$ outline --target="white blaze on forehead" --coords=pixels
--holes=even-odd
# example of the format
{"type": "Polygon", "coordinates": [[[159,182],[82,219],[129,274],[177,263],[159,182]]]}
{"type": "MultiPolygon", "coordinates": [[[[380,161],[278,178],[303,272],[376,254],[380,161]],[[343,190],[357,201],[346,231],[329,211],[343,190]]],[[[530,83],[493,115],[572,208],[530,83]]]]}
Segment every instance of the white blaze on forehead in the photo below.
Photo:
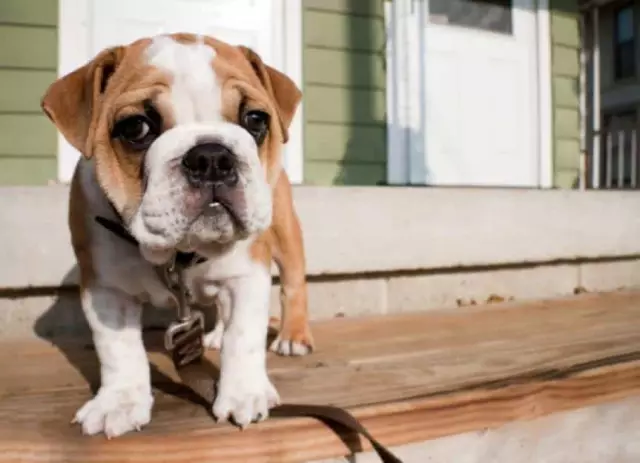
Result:
{"type": "Polygon", "coordinates": [[[148,63],[170,74],[172,78],[171,90],[171,102],[173,106],[174,116],[177,124],[185,124],[197,122],[210,122],[222,120],[221,107],[221,89],[212,66],[212,62],[216,56],[215,49],[205,44],[200,36],[195,43],[180,43],[168,36],[157,36],[152,42],[146,51],[146,56],[148,63]]]}

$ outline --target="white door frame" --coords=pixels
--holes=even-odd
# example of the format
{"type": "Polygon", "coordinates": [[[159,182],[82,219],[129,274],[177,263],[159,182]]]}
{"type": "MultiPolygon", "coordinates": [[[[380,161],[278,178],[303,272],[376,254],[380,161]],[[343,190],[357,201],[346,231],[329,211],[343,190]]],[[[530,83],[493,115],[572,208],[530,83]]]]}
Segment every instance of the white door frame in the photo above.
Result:
{"type": "Polygon", "coordinates": [[[550,23],[549,0],[537,0],[537,38],[538,48],[537,52],[538,76],[538,94],[539,100],[538,113],[539,121],[538,125],[539,133],[539,183],[541,188],[553,188],[554,175],[553,154],[553,141],[552,114],[553,110],[552,87],[551,34],[550,23]]]}
{"type": "MultiPolygon", "coordinates": [[[[58,76],[63,76],[86,63],[92,56],[89,35],[92,26],[91,3],[98,0],[59,0],[58,23],[59,38],[58,45],[58,76]]],[[[299,88],[303,90],[302,64],[303,45],[302,40],[302,0],[272,0],[275,21],[272,27],[275,52],[274,56],[277,67],[291,78],[299,88]]],[[[302,183],[304,151],[303,136],[303,108],[301,104],[290,126],[290,137],[283,154],[283,163],[292,183],[297,184],[302,183]]],[[[70,181],[80,154],[58,133],[58,180],[66,184],[70,181]]]]}
{"type": "MultiPolygon", "coordinates": [[[[424,59],[423,28],[427,11],[426,0],[395,0],[385,4],[385,18],[388,37],[386,54],[387,64],[387,182],[391,184],[423,184],[426,178],[425,171],[426,148],[423,137],[408,136],[412,133],[425,133],[425,89],[424,66],[428,65],[424,59]]],[[[549,4],[549,0],[536,0],[537,42],[537,62],[538,118],[537,125],[538,155],[538,187],[551,188],[553,181],[551,66],[551,54],[549,4]]]]}

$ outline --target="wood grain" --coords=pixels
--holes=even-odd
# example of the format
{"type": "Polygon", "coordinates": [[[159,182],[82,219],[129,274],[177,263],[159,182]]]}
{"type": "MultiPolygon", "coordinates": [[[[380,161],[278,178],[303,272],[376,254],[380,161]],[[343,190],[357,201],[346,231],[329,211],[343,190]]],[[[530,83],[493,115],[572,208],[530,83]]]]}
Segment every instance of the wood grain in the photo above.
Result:
{"type": "MultiPolygon", "coordinates": [[[[485,306],[447,312],[334,320],[315,324],[318,352],[304,359],[269,357],[270,373],[285,402],[341,405],[350,409],[384,445],[399,445],[478,429],[615,400],[640,393],[640,292],[587,294],[561,300],[485,306]]],[[[337,435],[323,424],[310,419],[272,419],[241,432],[229,425],[215,425],[204,407],[187,401],[176,383],[180,379],[158,345],[159,332],[147,335],[157,399],[152,423],[140,432],[109,441],[101,437],[84,437],[69,421],[75,410],[91,396],[89,384],[97,384],[97,360],[89,343],[78,341],[3,343],[0,348],[0,461],[89,463],[94,462],[180,462],[203,461],[246,462],[298,462],[344,455],[367,446],[353,436],[337,435]]],[[[213,378],[217,354],[209,353],[213,378]]]]}

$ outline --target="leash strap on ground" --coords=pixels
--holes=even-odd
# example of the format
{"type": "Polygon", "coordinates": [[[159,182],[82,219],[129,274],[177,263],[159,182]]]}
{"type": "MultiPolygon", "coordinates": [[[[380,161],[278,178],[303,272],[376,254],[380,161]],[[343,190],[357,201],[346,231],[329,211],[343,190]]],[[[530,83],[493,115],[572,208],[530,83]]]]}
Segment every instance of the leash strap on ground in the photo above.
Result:
{"type": "Polygon", "coordinates": [[[293,404],[283,404],[269,411],[272,417],[309,417],[319,419],[332,428],[337,433],[339,432],[334,428],[337,425],[363,436],[370,442],[373,448],[383,463],[402,463],[402,461],[376,440],[361,423],[361,422],[344,409],[332,406],[293,404]]]}
{"type": "MultiPolygon", "coordinates": [[[[360,435],[368,440],[383,463],[404,463],[373,437],[360,421],[346,410],[338,407],[319,405],[295,404],[283,404],[274,408],[270,412],[270,416],[284,418],[299,418],[303,417],[318,419],[328,426],[338,435],[343,435],[345,431],[360,435]]],[[[215,395],[213,375],[207,371],[206,360],[201,359],[188,363],[182,362],[178,355],[173,355],[174,364],[183,384],[189,391],[187,399],[198,404],[205,404],[210,407],[215,395]]],[[[349,449],[354,453],[360,449],[349,449]]]]}

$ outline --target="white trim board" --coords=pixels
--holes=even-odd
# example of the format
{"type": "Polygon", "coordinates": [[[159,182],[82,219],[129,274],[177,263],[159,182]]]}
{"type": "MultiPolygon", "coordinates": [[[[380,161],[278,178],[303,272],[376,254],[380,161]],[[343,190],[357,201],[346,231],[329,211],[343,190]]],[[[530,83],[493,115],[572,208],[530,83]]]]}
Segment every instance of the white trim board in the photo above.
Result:
{"type": "MultiPolygon", "coordinates": [[[[428,1],[417,3],[412,0],[396,0],[385,4],[385,23],[388,36],[386,53],[387,63],[387,148],[388,152],[387,167],[387,182],[391,184],[424,184],[426,179],[424,161],[426,147],[424,142],[406,135],[413,130],[424,131],[426,127],[416,127],[424,118],[424,111],[425,79],[416,76],[425,63],[410,57],[424,56],[424,42],[415,39],[420,37],[420,30],[428,13],[428,1]]],[[[549,4],[549,0],[537,0],[536,23],[536,34],[537,98],[536,105],[538,109],[537,132],[538,161],[537,174],[539,187],[548,188],[553,186],[552,84],[551,79],[551,46],[549,4]]]]}
{"type": "MultiPolygon", "coordinates": [[[[92,8],[93,1],[104,1],[102,0],[59,0],[58,24],[59,28],[58,55],[58,76],[63,76],[84,64],[92,58],[91,46],[92,8]]],[[[303,90],[302,65],[303,46],[302,41],[302,0],[272,0],[275,21],[271,24],[274,47],[274,65],[287,75],[303,90]]],[[[283,163],[292,183],[302,183],[304,151],[303,136],[303,109],[302,104],[292,122],[289,141],[285,147],[283,163]]],[[[58,180],[63,183],[69,183],[80,154],[58,133],[58,180]]]]}
{"type": "Polygon", "coordinates": [[[418,94],[424,99],[424,78],[419,71],[421,66],[413,72],[409,72],[413,67],[422,63],[424,56],[423,41],[419,40],[421,27],[423,20],[424,9],[416,7],[413,0],[395,0],[391,2],[385,2],[385,26],[387,33],[386,59],[387,65],[386,85],[387,123],[387,183],[394,184],[424,183],[424,178],[418,178],[424,172],[424,137],[409,137],[409,133],[421,133],[426,129],[422,123],[425,114],[415,113],[423,108],[423,104],[417,104],[414,95],[418,94]],[[414,57],[420,57],[417,61],[414,57]]]}
{"type": "Polygon", "coordinates": [[[553,109],[552,90],[551,40],[549,0],[537,0],[537,39],[538,51],[537,55],[538,81],[538,113],[539,119],[538,123],[539,155],[539,187],[544,188],[553,188],[553,145],[552,114],[553,109]]]}
{"type": "MultiPolygon", "coordinates": [[[[86,0],[59,0],[58,19],[58,77],[64,76],[86,63],[91,57],[91,45],[89,39],[90,21],[91,17],[90,10],[90,2],[86,0]]],[[[70,181],[78,159],[80,155],[78,151],[69,144],[59,132],[58,134],[57,153],[58,181],[65,183],[70,181]]]]}
{"type": "MultiPolygon", "coordinates": [[[[282,42],[278,48],[283,51],[284,56],[280,62],[282,71],[290,77],[303,92],[303,57],[304,49],[303,44],[302,25],[303,11],[302,0],[274,0],[274,7],[281,6],[278,10],[282,12],[284,27],[277,23],[274,24],[274,29],[282,31],[282,42]]],[[[303,184],[304,176],[304,93],[303,98],[292,121],[289,132],[289,140],[285,147],[283,164],[292,184],[303,184]]]]}

